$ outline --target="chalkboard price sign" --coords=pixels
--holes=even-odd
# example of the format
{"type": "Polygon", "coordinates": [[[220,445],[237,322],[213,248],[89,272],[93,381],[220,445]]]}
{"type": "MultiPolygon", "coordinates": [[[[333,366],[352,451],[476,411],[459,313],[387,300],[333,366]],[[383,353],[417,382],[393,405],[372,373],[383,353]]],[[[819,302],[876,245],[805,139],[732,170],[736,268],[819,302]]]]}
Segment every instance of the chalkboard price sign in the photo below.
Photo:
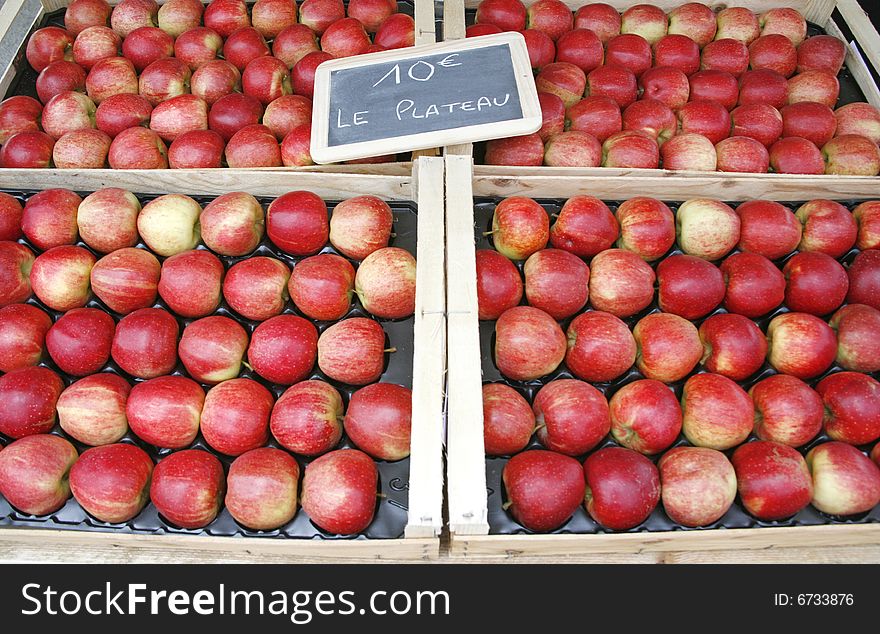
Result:
{"type": "Polygon", "coordinates": [[[457,41],[334,60],[321,64],[316,71],[311,146],[311,157],[319,164],[531,133],[540,129],[542,117],[524,39],[519,33],[504,33],[457,41]]]}

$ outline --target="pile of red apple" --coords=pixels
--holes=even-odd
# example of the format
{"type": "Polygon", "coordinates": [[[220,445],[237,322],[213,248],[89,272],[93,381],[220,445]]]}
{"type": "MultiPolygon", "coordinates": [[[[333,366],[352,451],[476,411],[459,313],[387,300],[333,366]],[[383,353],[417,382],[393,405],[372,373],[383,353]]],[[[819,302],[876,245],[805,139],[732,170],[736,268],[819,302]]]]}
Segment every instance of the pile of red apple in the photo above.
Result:
{"type": "Polygon", "coordinates": [[[0,493],[21,513],[38,516],[53,514],[72,495],[86,512],[105,523],[124,523],[139,514],[149,499],[170,524],[188,529],[210,525],[224,504],[238,524],[254,530],[272,530],[287,524],[297,512],[300,466],[294,455],[307,459],[299,497],[304,511],[317,526],[330,533],[358,533],[371,523],[377,502],[377,460],[398,461],[410,453],[411,389],[380,381],[389,351],[381,320],[406,318],[414,312],[416,261],[408,251],[388,245],[395,220],[388,204],[374,196],[358,196],[337,204],[330,215],[323,199],[308,191],[294,191],[274,199],[266,212],[252,195],[239,192],[218,196],[203,208],[189,196],[169,194],[143,204],[129,191],[108,187],[84,197],[63,189],[45,190],[28,197],[23,207],[15,197],[0,193],[0,440],[11,443],[0,451],[0,493]],[[146,446],[172,451],[154,465],[146,446]],[[226,475],[218,454],[234,458],[226,475]],[[358,448],[339,448],[343,434],[358,448]]]}
{"type": "MultiPolygon", "coordinates": [[[[313,164],[309,149],[315,69],[320,63],[332,59],[414,45],[414,18],[397,12],[397,0],[304,0],[298,8],[295,0],[258,0],[250,7],[242,0],[169,0],[160,7],[155,0],[123,0],[112,8],[105,0],[72,0],[64,15],[65,28],[51,26],[39,29],[27,41],[26,60],[39,74],[35,84],[39,101],[27,96],[13,96],[0,104],[0,168],[110,168],[130,169],[305,166],[313,164]]],[[[360,162],[387,162],[395,159],[386,155],[360,162]]]]}
{"type": "Polygon", "coordinates": [[[837,108],[840,87],[838,79],[847,51],[845,42],[828,35],[807,36],[807,23],[797,10],[777,7],[759,15],[744,7],[727,7],[716,14],[702,3],[685,3],[667,13],[655,5],[639,4],[621,13],[604,3],[583,4],[574,14],[562,0],[537,0],[527,8],[518,0],[483,0],[476,11],[476,23],[466,29],[469,37],[505,31],[522,31],[527,45],[543,114],[543,127],[535,134],[492,141],[486,145],[485,162],[492,165],[636,168],[760,173],[877,175],[880,170],[880,112],[869,103],[851,103],[837,108]]]}
{"type": "Polygon", "coordinates": [[[795,209],[767,200],[744,201],[735,208],[714,199],[691,199],[672,210],[660,200],[643,197],[626,200],[613,211],[597,197],[576,196],[567,200],[552,223],[547,211],[530,197],[510,197],[495,207],[490,235],[494,247],[476,253],[479,318],[495,321],[494,363],[508,383],[487,383],[483,388],[485,450],[491,456],[511,456],[502,473],[510,512],[524,528],[545,532],[562,526],[582,504],[600,527],[622,531],[641,525],[661,502],[670,520],[687,527],[712,525],[725,515],[737,495],[746,511],[761,522],[789,519],[809,504],[831,516],[854,516],[871,511],[880,501],[880,312],[880,201],[864,201],[852,211],[832,200],[812,200],[795,209]]]}

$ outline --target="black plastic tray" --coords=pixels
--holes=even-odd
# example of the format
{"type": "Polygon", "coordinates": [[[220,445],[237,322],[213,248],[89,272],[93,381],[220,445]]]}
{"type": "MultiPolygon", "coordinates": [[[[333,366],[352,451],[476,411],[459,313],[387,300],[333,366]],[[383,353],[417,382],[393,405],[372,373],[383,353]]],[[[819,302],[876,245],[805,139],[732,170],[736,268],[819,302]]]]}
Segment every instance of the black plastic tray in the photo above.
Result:
{"type": "MultiPolygon", "coordinates": [[[[313,524],[301,507],[291,522],[274,531],[253,531],[238,524],[224,507],[216,519],[206,528],[193,530],[181,529],[164,520],[151,503],[137,516],[124,524],[110,524],[99,521],[85,513],[72,497],[63,508],[49,516],[39,517],[21,514],[0,495],[0,526],[11,526],[153,534],[169,533],[202,534],[221,536],[256,536],[302,538],[358,538],[391,539],[402,537],[407,521],[409,458],[394,462],[376,461],[379,474],[379,494],[374,521],[358,536],[343,536],[326,533],[313,524]]],[[[386,365],[380,381],[412,386],[414,335],[413,331],[414,317],[400,320],[378,320],[385,331],[388,344],[397,351],[386,355],[386,365]]],[[[392,201],[393,235],[390,244],[416,254],[417,206],[413,201],[392,201]]],[[[301,259],[284,253],[265,237],[253,254],[240,257],[218,256],[227,270],[235,263],[252,256],[268,256],[277,258],[292,266],[301,259]]],[[[147,451],[155,462],[170,454],[170,450],[156,448],[142,441],[130,431],[121,441],[138,445],[147,451]]],[[[329,380],[316,365],[310,377],[327,381],[339,390],[346,407],[356,387],[329,380]]],[[[242,319],[229,307],[224,299],[215,314],[231,317],[242,325],[250,335],[259,322],[242,319]]],[[[287,387],[268,382],[243,366],[239,376],[254,379],[267,387],[277,399],[287,387]]],[[[216,455],[227,469],[234,459],[212,450],[200,433],[190,448],[205,449],[216,455]]],[[[354,296],[351,309],[346,317],[371,317],[354,296]]],[[[124,373],[111,359],[103,371],[119,374],[133,383],[141,381],[124,373]]],[[[77,378],[62,374],[48,356],[42,364],[57,372],[68,386],[77,378]]],[[[50,310],[33,296],[28,302],[41,308],[56,320],[62,313],[50,310]]],[[[80,453],[88,447],[68,437],[57,424],[53,432],[70,440],[80,453]]],[[[120,315],[110,310],[94,296],[87,305],[104,310],[119,319],[120,315]]],[[[23,202],[31,192],[4,190],[23,202]]],[[[302,316],[288,299],[283,313],[302,316]]],[[[334,323],[311,320],[321,332],[334,323]]],[[[215,196],[193,196],[204,207],[215,196]]],[[[194,320],[176,316],[181,330],[194,320]]],[[[310,459],[296,455],[302,473],[310,459]]],[[[344,434],[338,448],[354,446],[344,434]]],[[[143,205],[157,195],[137,195],[143,205]]],[[[257,197],[265,209],[274,198],[257,197]]],[[[340,254],[328,243],[320,252],[340,254]]],[[[172,374],[187,375],[179,362],[172,374]]],[[[154,306],[171,311],[160,297],[154,306]]],[[[36,253],[41,252],[26,240],[20,240],[36,253]]],[[[340,201],[327,201],[328,212],[340,201]]],[[[281,448],[270,435],[269,446],[281,448]]],[[[81,241],[77,244],[96,253],[81,241]]],[[[4,445],[11,441],[0,435],[4,445]]]]}
{"type": "MultiPolygon", "coordinates": [[[[626,532],[666,531],[671,530],[702,530],[718,528],[740,528],[760,526],[800,526],[836,523],[861,523],[880,522],[880,506],[861,516],[841,518],[826,515],[809,506],[793,517],[781,521],[767,522],[756,519],[744,510],[737,497],[736,502],[720,520],[706,527],[688,528],[675,523],[666,516],[661,502],[644,523],[626,532]]],[[[551,380],[576,377],[569,371],[564,362],[551,374],[539,380],[523,382],[509,380],[501,374],[494,361],[495,321],[480,321],[479,328],[483,383],[503,383],[517,390],[531,403],[538,390],[551,380]]],[[[515,534],[531,532],[514,520],[511,514],[502,508],[505,496],[503,492],[502,473],[509,457],[486,457],[489,534],[515,534]]],[[[490,236],[483,233],[490,231],[495,207],[503,198],[476,198],[474,204],[476,249],[494,249],[490,236]]],[[[611,532],[598,525],[581,505],[571,519],[552,533],[600,533],[611,532]]],[[[644,378],[634,365],[626,374],[609,383],[591,383],[609,399],[621,387],[633,381],[644,378]]],[[[738,383],[746,390],[762,379],[776,372],[766,362],[756,374],[738,383]]],[[[660,312],[655,298],[651,305],[640,313],[622,320],[631,328],[646,314],[660,312]]],[[[550,214],[558,214],[566,199],[543,199],[536,199],[550,214]]],[[[755,321],[764,332],[771,318],[788,310],[781,306],[770,314],[755,321]]],[[[814,446],[830,439],[823,434],[801,449],[804,454],[814,446]]],[[[842,369],[835,365],[821,376],[806,382],[813,386],[825,376],[842,369]]],[[[680,398],[686,378],[671,385],[676,395],[680,398]]],[[[609,434],[593,451],[616,444],[609,434]]],[[[669,255],[682,253],[677,244],[664,257],[651,264],[654,268],[669,255]]],[[[839,260],[847,265],[859,252],[854,249],[839,260]]],[[[527,449],[543,447],[534,436],[527,449]]],[[[615,212],[621,201],[606,201],[611,210],[615,212]]],[[[680,435],[674,446],[689,445],[684,436],[680,435]]],[[[674,214],[681,203],[667,202],[674,214]]],[[[785,202],[786,206],[796,209],[801,202],[785,202]]],[[[689,376],[705,371],[699,364],[689,376]]],[[[562,328],[566,329],[573,317],[561,322],[562,328]]],[[[709,316],[693,321],[698,327],[709,316]]],[[[708,315],[727,312],[720,307],[708,315]]],[[[523,262],[516,262],[516,266],[522,275],[523,262]]],[[[851,209],[857,201],[842,202],[851,209]]],[[[782,267],[789,256],[776,262],[782,267]]],[[[592,451],[579,458],[581,462],[592,451]]],[[[880,373],[870,373],[876,379],[880,373]]],[[[652,460],[657,461],[660,456],[652,456],[652,460]]],[[[724,452],[730,456],[734,450],[724,452]]],[[[527,304],[524,296],[521,304],[527,304]]],[[[729,203],[734,207],[740,203],[729,203]]]]}

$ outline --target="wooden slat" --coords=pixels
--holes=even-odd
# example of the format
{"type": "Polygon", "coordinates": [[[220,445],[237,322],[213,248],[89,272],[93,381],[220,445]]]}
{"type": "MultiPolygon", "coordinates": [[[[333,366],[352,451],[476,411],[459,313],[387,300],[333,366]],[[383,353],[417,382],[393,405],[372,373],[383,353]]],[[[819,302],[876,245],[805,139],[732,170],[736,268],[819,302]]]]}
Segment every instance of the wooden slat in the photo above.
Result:
{"type": "MultiPolygon", "coordinates": [[[[811,0],[732,0],[728,2],[716,0],[708,0],[704,3],[716,10],[732,6],[744,6],[750,8],[758,14],[773,8],[784,7],[796,8],[803,13],[808,10],[811,0]]],[[[672,9],[684,3],[684,0],[655,0],[649,3],[655,5],[667,12],[672,9]]],[[[621,12],[634,5],[639,4],[639,0],[601,0],[615,7],[621,12]]],[[[595,0],[563,0],[564,3],[574,10],[583,5],[593,2],[595,0]]],[[[468,9],[476,8],[480,4],[480,0],[465,0],[465,4],[468,9]]],[[[525,5],[529,6],[538,0],[522,0],[525,5]]]]}
{"type": "Polygon", "coordinates": [[[482,409],[480,348],[478,334],[473,206],[470,184],[471,159],[460,156],[446,156],[447,203],[448,353],[447,465],[449,521],[450,530],[458,534],[483,534],[488,533],[482,409]]]}
{"type": "Polygon", "coordinates": [[[702,530],[591,535],[494,535],[473,536],[452,534],[451,553],[455,556],[515,557],[520,555],[567,556],[584,554],[623,553],[751,550],[789,547],[820,550],[826,547],[849,546],[869,546],[880,550],[880,524],[851,525],[702,530]]]}
{"type": "Polygon", "coordinates": [[[417,186],[418,220],[416,311],[414,323],[413,397],[413,412],[408,500],[409,511],[406,537],[432,537],[439,534],[442,524],[443,463],[442,458],[445,356],[445,331],[444,164],[441,158],[421,158],[416,163],[415,181],[417,186]]]}
{"type": "MultiPolygon", "coordinates": [[[[869,63],[873,65],[876,71],[880,74],[880,35],[863,8],[858,4],[857,0],[837,0],[837,8],[840,14],[867,57],[869,63]]],[[[851,68],[848,62],[847,66],[851,68]]]]}
{"type": "Polygon", "coordinates": [[[802,10],[803,15],[807,21],[819,25],[823,25],[829,20],[839,0],[808,0],[807,4],[802,10]]]}
{"type": "MultiPolygon", "coordinates": [[[[850,72],[864,95],[867,101],[876,107],[880,108],[880,92],[868,67],[866,62],[859,53],[852,46],[850,42],[846,42],[846,56],[845,63],[847,68],[850,72]]],[[[829,18],[824,28],[828,34],[845,41],[844,33],[833,19],[829,18]]],[[[872,27],[870,30],[877,36],[872,27]]],[[[866,16],[862,14],[866,21],[866,16]]],[[[875,54],[874,59],[878,59],[875,54]]]]}
{"type": "MultiPolygon", "coordinates": [[[[443,11],[443,40],[445,41],[465,39],[466,32],[465,9],[464,0],[444,0],[443,11]]],[[[466,143],[464,144],[455,144],[447,146],[445,150],[445,155],[457,155],[469,157],[473,154],[473,143],[466,143]]]]}

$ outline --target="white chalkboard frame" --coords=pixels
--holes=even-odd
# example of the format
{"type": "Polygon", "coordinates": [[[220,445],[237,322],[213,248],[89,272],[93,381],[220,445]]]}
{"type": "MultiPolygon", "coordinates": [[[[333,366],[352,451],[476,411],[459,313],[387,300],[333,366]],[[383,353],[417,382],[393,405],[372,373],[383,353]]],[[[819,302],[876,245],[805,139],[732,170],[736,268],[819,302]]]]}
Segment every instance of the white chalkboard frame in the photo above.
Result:
{"type": "Polygon", "coordinates": [[[324,62],[316,69],[310,151],[313,161],[322,164],[432,148],[461,143],[475,142],[534,133],[542,126],[542,114],[535,87],[533,74],[524,38],[520,33],[509,32],[461,40],[375,53],[324,62]],[[516,86],[522,110],[522,118],[509,121],[479,124],[343,145],[329,146],[330,77],[333,71],[396,61],[416,60],[424,56],[465,51],[506,44],[510,47],[516,86]]]}

